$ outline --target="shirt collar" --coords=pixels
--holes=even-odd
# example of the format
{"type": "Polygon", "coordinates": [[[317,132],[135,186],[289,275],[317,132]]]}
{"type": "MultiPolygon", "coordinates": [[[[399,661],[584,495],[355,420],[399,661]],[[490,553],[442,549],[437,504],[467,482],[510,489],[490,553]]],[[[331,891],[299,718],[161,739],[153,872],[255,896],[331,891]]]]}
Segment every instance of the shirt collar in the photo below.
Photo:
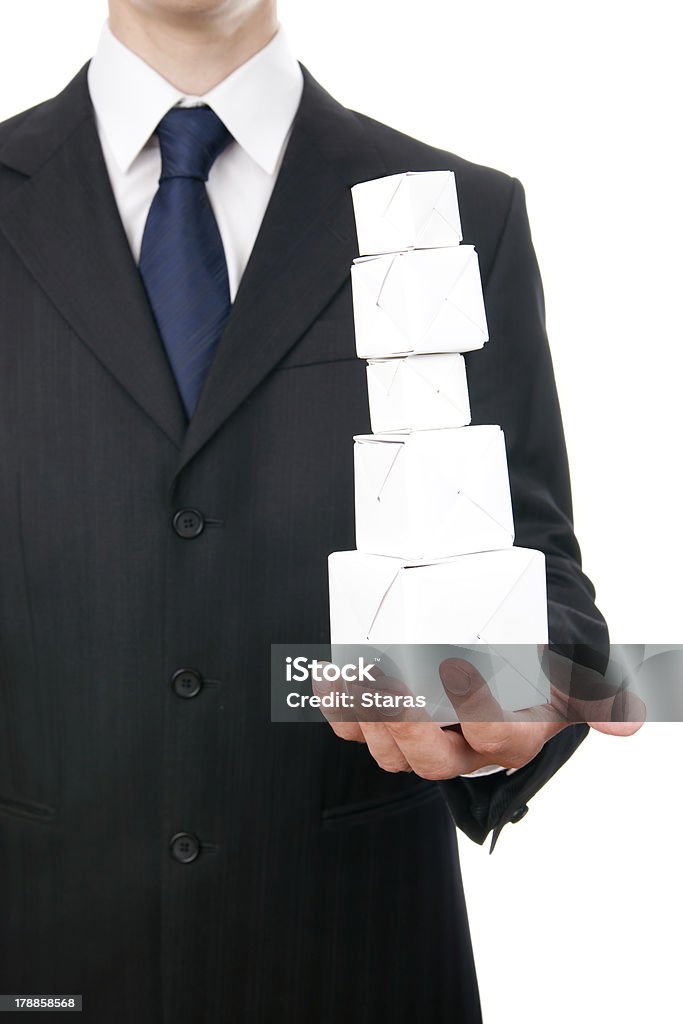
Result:
{"type": "Polygon", "coordinates": [[[202,97],[191,97],[181,92],[116,38],[105,22],[97,48],[88,68],[88,86],[100,129],[104,133],[120,170],[125,173],[148,141],[162,117],[178,102],[200,102],[208,104],[223,122],[237,142],[265,172],[274,174],[298,107],[303,87],[303,75],[281,27],[267,45],[202,97]]]}

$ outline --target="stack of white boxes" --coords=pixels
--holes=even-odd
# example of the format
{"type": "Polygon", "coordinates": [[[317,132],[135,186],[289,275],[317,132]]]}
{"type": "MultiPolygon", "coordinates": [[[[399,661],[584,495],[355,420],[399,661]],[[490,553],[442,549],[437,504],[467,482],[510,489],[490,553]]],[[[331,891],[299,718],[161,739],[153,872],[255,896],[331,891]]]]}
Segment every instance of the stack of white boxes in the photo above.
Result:
{"type": "MultiPolygon", "coordinates": [[[[450,170],[397,174],[352,187],[360,256],[351,267],[357,355],[366,360],[372,434],[355,437],[355,498],[357,550],[329,555],[331,638],[333,645],[370,645],[380,652],[384,645],[436,645],[431,678],[419,684],[443,695],[438,679],[438,661],[450,645],[539,645],[548,642],[545,561],[542,552],[513,546],[514,530],[504,436],[499,426],[472,426],[463,353],[484,347],[488,337],[478,259],[474,246],[463,244],[455,179],[450,170]]],[[[520,675],[520,685],[497,697],[509,709],[526,708],[545,698],[520,675]]],[[[410,666],[398,666],[410,676],[410,666]]]]}

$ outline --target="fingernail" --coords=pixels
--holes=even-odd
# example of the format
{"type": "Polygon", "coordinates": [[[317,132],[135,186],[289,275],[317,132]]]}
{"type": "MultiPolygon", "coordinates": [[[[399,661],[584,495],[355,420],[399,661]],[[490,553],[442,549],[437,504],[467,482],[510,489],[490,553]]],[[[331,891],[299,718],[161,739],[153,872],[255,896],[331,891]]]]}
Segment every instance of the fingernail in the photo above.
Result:
{"type": "Polygon", "coordinates": [[[472,682],[471,677],[468,673],[459,667],[454,665],[445,665],[442,669],[442,680],[447,690],[455,696],[464,696],[470,691],[472,682]]]}

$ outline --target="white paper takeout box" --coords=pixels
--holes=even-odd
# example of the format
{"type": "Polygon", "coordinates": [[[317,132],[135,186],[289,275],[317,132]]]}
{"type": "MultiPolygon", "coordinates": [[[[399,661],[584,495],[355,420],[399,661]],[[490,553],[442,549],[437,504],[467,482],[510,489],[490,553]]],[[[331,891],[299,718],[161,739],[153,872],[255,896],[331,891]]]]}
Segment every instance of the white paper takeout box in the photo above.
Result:
{"type": "Polygon", "coordinates": [[[440,644],[547,644],[547,611],[545,558],[542,552],[520,547],[474,553],[435,562],[417,562],[356,551],[336,552],[329,556],[331,643],[440,644]]]}
{"type": "Polygon", "coordinates": [[[372,431],[376,433],[456,427],[461,427],[470,423],[471,416],[465,362],[464,357],[457,353],[447,353],[368,361],[367,369],[368,394],[372,431]]]}
{"type": "Polygon", "coordinates": [[[409,172],[392,175],[357,184],[351,188],[360,255],[384,253],[413,248],[426,248],[458,245],[462,240],[461,225],[455,177],[452,171],[409,172]]]}
{"type": "Polygon", "coordinates": [[[419,431],[409,433],[360,435],[354,439],[356,543],[359,551],[419,560],[449,557],[466,553],[512,547],[514,540],[514,526],[504,436],[499,426],[486,426],[419,431]]]}
{"type": "Polygon", "coordinates": [[[333,661],[346,660],[352,647],[360,648],[367,661],[377,660],[386,675],[392,675],[385,662],[396,665],[399,678],[414,691],[427,695],[429,715],[442,723],[458,720],[440,682],[438,667],[443,658],[463,653],[449,650],[453,645],[475,648],[471,659],[491,685],[494,697],[508,710],[517,710],[545,703],[549,698],[549,685],[532,663],[537,661],[536,646],[548,643],[545,556],[539,551],[518,547],[503,550],[482,552],[432,563],[418,563],[355,551],[339,552],[329,555],[330,623],[333,661]],[[482,666],[481,643],[502,654],[504,662],[515,669],[511,683],[509,671],[505,676],[505,687],[496,688],[497,668],[493,657],[491,673],[482,666]]]}
{"type": "Polygon", "coordinates": [[[462,245],[457,247],[412,250],[377,256],[361,257],[353,262],[351,273],[357,355],[362,358],[380,358],[424,353],[465,352],[483,348],[488,336],[478,258],[474,246],[462,245]]]}

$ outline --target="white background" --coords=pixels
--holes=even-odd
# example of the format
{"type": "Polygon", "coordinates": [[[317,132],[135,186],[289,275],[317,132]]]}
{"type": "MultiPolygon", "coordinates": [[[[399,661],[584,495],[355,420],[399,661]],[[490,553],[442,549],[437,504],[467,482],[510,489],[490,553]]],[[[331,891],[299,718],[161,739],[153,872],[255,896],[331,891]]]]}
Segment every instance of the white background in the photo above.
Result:
{"type": "MultiPolygon", "coordinates": [[[[297,55],[321,83],[341,101],[433,144],[513,174],[523,182],[546,292],[549,329],[572,471],[577,533],[614,640],[621,643],[681,643],[681,371],[681,166],[679,53],[675,3],[584,0],[562,5],[542,0],[411,0],[282,0],[280,11],[297,55]]],[[[668,1024],[680,1020],[681,844],[679,781],[681,726],[651,724],[627,742],[594,735],[535,799],[523,823],[506,827],[493,856],[462,838],[462,858],[486,1024],[567,1024],[571,1021],[668,1024]]],[[[5,117],[58,91],[92,53],[106,9],[104,0],[26,0],[3,4],[0,14],[0,117],[5,117]]]]}

